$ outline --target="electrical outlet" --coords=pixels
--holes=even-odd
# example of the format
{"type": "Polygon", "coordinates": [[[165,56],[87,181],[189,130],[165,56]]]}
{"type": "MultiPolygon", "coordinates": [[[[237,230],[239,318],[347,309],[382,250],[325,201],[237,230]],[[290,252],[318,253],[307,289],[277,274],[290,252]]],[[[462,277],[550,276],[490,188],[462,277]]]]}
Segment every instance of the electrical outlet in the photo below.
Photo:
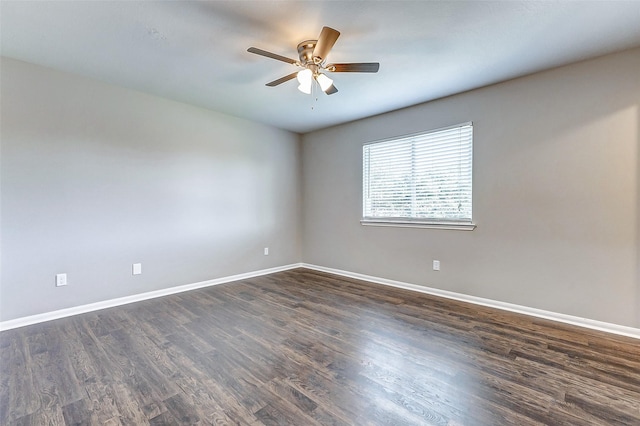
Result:
{"type": "Polygon", "coordinates": [[[142,274],[142,268],[141,263],[136,263],[132,265],[132,274],[134,275],[138,275],[142,274]]]}
{"type": "Polygon", "coordinates": [[[438,260],[433,260],[433,270],[436,271],[440,271],[440,261],[438,260]]]}
{"type": "Polygon", "coordinates": [[[67,275],[66,273],[62,273],[60,274],[56,274],[56,286],[58,287],[67,285],[67,275]]]}
{"type": "Polygon", "coordinates": [[[264,249],[264,254],[265,256],[269,255],[269,249],[270,248],[266,247],[264,249]]]}

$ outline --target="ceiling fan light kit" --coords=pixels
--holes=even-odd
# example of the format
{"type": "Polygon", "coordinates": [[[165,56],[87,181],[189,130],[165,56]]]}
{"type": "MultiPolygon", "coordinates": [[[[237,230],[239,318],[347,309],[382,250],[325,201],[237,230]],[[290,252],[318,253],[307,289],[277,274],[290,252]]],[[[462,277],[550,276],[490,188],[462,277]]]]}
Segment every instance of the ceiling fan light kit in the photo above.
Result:
{"type": "Polygon", "coordinates": [[[271,88],[297,77],[299,84],[298,89],[305,94],[311,94],[314,79],[318,84],[322,91],[329,95],[339,92],[333,84],[333,80],[326,75],[327,72],[353,72],[376,73],[379,69],[379,63],[358,63],[326,64],[326,58],[341,33],[336,30],[325,26],[322,30],[318,40],[307,40],[298,44],[297,48],[299,60],[295,60],[254,47],[249,47],[248,52],[289,63],[303,69],[265,84],[271,88]]]}

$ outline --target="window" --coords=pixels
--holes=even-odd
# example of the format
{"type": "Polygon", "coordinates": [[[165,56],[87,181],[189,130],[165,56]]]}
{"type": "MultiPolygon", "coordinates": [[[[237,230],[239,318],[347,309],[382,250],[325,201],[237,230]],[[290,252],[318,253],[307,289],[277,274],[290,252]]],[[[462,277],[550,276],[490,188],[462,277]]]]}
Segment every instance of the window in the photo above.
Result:
{"type": "Polygon", "coordinates": [[[365,144],[363,148],[363,225],[434,227],[452,229],[474,229],[472,222],[472,123],[466,123],[461,125],[365,144]]]}

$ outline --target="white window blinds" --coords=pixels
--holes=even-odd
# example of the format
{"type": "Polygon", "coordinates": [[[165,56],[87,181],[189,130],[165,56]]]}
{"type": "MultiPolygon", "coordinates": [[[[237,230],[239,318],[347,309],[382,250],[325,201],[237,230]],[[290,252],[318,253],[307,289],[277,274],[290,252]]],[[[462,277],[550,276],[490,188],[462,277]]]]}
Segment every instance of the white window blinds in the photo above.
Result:
{"type": "Polygon", "coordinates": [[[392,220],[426,222],[457,222],[470,223],[472,218],[472,141],[473,131],[472,122],[455,126],[363,145],[363,220],[387,219],[392,220]]]}

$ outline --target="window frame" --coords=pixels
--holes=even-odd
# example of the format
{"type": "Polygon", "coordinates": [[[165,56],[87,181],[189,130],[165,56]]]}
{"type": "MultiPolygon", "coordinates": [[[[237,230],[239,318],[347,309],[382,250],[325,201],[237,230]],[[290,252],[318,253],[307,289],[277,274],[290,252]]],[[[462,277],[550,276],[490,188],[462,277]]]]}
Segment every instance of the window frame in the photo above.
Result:
{"type": "Polygon", "coordinates": [[[477,225],[473,221],[473,151],[474,147],[473,138],[473,122],[470,121],[454,125],[427,130],[363,143],[362,148],[362,201],[361,210],[362,216],[360,221],[361,225],[368,226],[396,227],[415,228],[427,228],[453,230],[466,230],[470,231],[475,229],[477,225]],[[430,218],[390,217],[367,217],[365,214],[367,189],[365,179],[365,168],[366,164],[365,147],[370,145],[427,135],[431,133],[435,133],[471,125],[471,219],[457,220],[448,219],[430,218]]]}

